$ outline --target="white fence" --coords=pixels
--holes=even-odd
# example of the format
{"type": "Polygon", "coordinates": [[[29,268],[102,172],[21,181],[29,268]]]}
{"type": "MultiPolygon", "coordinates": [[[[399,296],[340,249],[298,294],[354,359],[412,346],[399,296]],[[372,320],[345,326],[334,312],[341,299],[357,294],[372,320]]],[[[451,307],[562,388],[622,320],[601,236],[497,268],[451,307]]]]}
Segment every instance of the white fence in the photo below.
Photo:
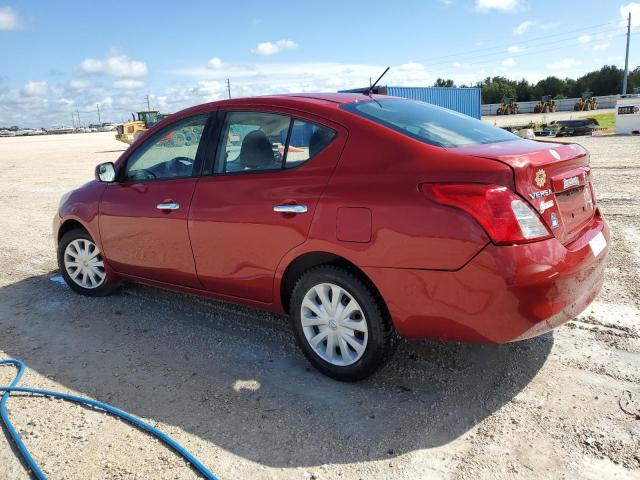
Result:
{"type": "MultiPolygon", "coordinates": [[[[598,102],[598,109],[605,109],[614,108],[619,97],[619,95],[609,95],[605,96],[600,96],[596,97],[598,102]]],[[[555,100],[557,107],[557,111],[573,111],[575,103],[580,99],[578,98],[572,98],[570,99],[563,99],[555,100]]],[[[517,102],[519,111],[519,113],[534,113],[534,109],[538,102],[539,101],[529,101],[525,102],[517,102]]],[[[483,104],[481,107],[481,114],[484,116],[491,115],[495,115],[500,104],[483,104]]]]}

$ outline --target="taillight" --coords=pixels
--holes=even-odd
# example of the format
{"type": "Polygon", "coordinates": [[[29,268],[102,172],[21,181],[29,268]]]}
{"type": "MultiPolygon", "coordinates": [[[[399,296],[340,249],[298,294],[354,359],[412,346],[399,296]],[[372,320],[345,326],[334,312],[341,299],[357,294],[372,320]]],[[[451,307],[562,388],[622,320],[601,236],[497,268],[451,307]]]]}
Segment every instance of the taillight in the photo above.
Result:
{"type": "Polygon", "coordinates": [[[505,244],[524,243],[551,237],[548,230],[542,222],[538,214],[521,198],[505,187],[493,185],[459,184],[423,184],[420,189],[434,202],[464,210],[476,219],[496,244],[505,244]]]}

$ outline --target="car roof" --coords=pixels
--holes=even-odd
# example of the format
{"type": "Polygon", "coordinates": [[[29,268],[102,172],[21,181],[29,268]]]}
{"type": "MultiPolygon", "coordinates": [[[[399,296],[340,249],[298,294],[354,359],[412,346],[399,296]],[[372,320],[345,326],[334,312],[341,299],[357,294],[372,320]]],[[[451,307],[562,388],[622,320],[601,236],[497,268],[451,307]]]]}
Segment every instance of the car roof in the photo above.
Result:
{"type": "Polygon", "coordinates": [[[332,116],[341,105],[390,97],[375,95],[365,95],[361,93],[296,93],[290,94],[244,97],[219,100],[194,106],[175,113],[170,117],[189,115],[219,108],[223,109],[231,107],[281,107],[294,109],[332,116]]]}
{"type": "MultiPolygon", "coordinates": [[[[215,103],[234,103],[238,102],[255,103],[263,103],[266,101],[296,101],[302,103],[308,103],[327,102],[341,105],[361,101],[365,99],[369,99],[369,97],[361,93],[294,93],[290,94],[268,95],[264,96],[246,97],[224,100],[215,103]]],[[[377,97],[377,95],[373,95],[370,97],[377,97]]]]}

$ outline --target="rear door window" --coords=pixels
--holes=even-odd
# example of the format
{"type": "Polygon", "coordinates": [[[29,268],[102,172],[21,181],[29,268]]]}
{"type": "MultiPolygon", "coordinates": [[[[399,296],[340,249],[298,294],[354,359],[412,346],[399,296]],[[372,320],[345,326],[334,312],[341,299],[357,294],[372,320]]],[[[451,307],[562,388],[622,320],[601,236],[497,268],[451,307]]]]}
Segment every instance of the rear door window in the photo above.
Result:
{"type": "Polygon", "coordinates": [[[308,122],[297,119],[293,121],[289,135],[289,142],[286,151],[285,168],[292,168],[301,164],[313,157],[328,145],[332,141],[335,136],[333,130],[308,122]]]}
{"type": "Polygon", "coordinates": [[[263,112],[244,111],[227,113],[222,129],[221,138],[216,160],[216,173],[244,173],[279,170],[299,166],[311,159],[331,142],[335,136],[335,132],[329,128],[285,115],[263,112]]]}

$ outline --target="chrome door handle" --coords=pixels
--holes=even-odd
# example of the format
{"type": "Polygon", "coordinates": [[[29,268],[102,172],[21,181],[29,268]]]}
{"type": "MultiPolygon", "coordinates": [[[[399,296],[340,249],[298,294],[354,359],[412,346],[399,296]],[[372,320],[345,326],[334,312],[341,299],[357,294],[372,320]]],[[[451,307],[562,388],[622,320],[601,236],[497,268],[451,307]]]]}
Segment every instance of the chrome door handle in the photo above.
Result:
{"type": "Polygon", "coordinates": [[[287,204],[285,205],[277,205],[273,207],[273,212],[284,213],[306,213],[308,209],[306,205],[292,204],[287,204]]]}
{"type": "Polygon", "coordinates": [[[158,203],[157,205],[157,209],[164,210],[175,210],[179,209],[179,204],[174,202],[164,202],[162,203],[158,203]]]}

